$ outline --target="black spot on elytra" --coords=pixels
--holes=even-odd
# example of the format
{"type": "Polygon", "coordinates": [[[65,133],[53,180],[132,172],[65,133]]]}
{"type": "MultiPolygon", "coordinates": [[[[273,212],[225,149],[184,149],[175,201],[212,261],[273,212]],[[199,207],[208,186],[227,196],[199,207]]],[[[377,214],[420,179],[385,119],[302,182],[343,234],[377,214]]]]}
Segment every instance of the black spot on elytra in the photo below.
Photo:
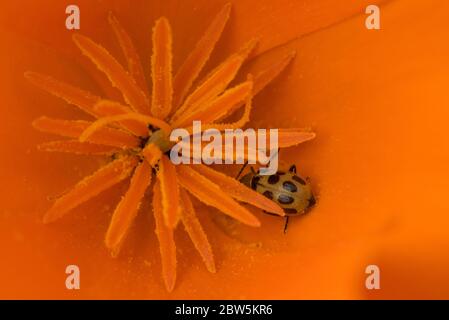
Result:
{"type": "Polygon", "coordinates": [[[279,171],[275,174],[280,175],[285,175],[285,172],[283,171],[279,171]]]}
{"type": "Polygon", "coordinates": [[[292,192],[297,192],[297,188],[295,184],[289,181],[285,181],[283,184],[283,188],[287,191],[292,192]]]}
{"type": "Polygon", "coordinates": [[[284,212],[287,214],[294,214],[298,213],[297,209],[293,208],[284,208],[284,212]]]}
{"type": "Polygon", "coordinates": [[[251,188],[254,190],[256,190],[258,183],[260,179],[260,177],[258,176],[254,176],[251,180],[251,188]]]}
{"type": "Polygon", "coordinates": [[[293,178],[292,179],[298,182],[303,185],[307,184],[306,183],[303,179],[295,175],[291,177],[293,178]]]}
{"type": "Polygon", "coordinates": [[[272,192],[267,190],[268,191],[266,191],[262,194],[269,199],[273,200],[271,199],[273,199],[273,194],[272,192]]]}
{"type": "Polygon", "coordinates": [[[280,194],[278,198],[279,203],[284,204],[290,204],[294,202],[294,198],[293,198],[289,196],[284,194],[280,194]]]}
{"type": "Polygon", "coordinates": [[[268,181],[269,184],[273,184],[272,185],[277,183],[280,179],[279,175],[276,174],[274,175],[269,176],[268,181]]]}

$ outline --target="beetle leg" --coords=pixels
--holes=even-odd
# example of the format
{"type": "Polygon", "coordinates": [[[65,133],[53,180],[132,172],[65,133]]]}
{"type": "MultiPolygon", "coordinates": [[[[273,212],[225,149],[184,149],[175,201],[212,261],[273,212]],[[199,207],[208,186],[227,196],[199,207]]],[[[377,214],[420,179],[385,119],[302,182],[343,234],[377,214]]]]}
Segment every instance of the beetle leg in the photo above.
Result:
{"type": "Polygon", "coordinates": [[[255,175],[259,173],[259,170],[256,172],[253,167],[250,167],[250,169],[253,175],[255,175]]]}
{"type": "Polygon", "coordinates": [[[289,220],[289,216],[286,216],[285,218],[284,233],[285,234],[287,230],[289,220]]]}

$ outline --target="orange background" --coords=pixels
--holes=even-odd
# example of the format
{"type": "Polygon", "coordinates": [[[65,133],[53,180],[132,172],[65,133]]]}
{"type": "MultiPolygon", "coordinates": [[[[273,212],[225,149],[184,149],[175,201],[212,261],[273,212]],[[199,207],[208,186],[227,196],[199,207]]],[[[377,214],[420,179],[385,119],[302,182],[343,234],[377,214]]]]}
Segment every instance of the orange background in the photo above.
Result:
{"type": "MultiPolygon", "coordinates": [[[[370,31],[365,28],[365,6],[377,1],[353,0],[257,0],[234,1],[231,18],[209,64],[209,69],[251,37],[258,36],[262,39],[257,53],[268,52],[250,62],[247,70],[256,70],[293,49],[297,51],[296,59],[279,78],[255,98],[252,118],[254,127],[312,127],[318,134],[314,141],[282,152],[281,159],[287,163],[296,163],[302,175],[310,176],[319,199],[311,214],[299,219],[292,219],[286,236],[282,232],[283,220],[257,212],[264,225],[256,230],[245,227],[224,225],[220,213],[199,203],[195,204],[215,252],[218,274],[209,274],[184,231],[177,231],[178,261],[178,280],[174,291],[170,294],[165,291],[160,274],[160,258],[149,204],[144,205],[119,258],[112,259],[103,244],[103,238],[114,207],[126,189],[126,182],[83,205],[57,223],[44,227],[40,218],[52,203],[47,197],[59,195],[107,160],[101,158],[37,152],[35,146],[54,137],[34,131],[31,121],[41,115],[71,119],[86,117],[81,112],[25,82],[22,73],[28,69],[41,72],[105,95],[117,94],[90,77],[86,71],[91,68],[71,42],[71,32],[65,29],[65,7],[74,1],[53,0],[0,3],[0,112],[1,118],[0,135],[2,151],[0,161],[0,298],[53,298],[60,299],[147,298],[151,299],[240,298],[276,299],[323,298],[449,298],[449,200],[449,145],[446,132],[449,113],[449,2],[444,0],[403,0],[381,1],[381,31],[370,31]],[[81,269],[81,290],[71,292],[65,288],[65,266],[76,263],[81,269]],[[365,266],[377,264],[381,271],[381,290],[369,291],[364,288],[365,266]]],[[[133,38],[148,72],[151,50],[151,28],[156,18],[163,15],[169,17],[174,33],[174,69],[178,67],[224,1],[191,0],[187,1],[97,1],[77,0],[81,10],[81,32],[94,38],[122,60],[107,24],[107,12],[113,10],[133,38]]],[[[225,169],[234,175],[238,167],[225,169]]]]}

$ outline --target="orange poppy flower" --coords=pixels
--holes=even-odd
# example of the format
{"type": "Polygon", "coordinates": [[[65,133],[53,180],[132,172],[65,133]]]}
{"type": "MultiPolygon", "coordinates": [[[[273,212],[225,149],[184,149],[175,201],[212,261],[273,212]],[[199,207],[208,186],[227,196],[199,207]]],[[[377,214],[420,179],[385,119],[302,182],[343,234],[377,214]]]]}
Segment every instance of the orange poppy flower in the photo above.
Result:
{"type": "MultiPolygon", "coordinates": [[[[7,46],[0,60],[2,71],[3,124],[2,191],[0,195],[3,204],[0,227],[4,258],[0,272],[1,296],[9,298],[363,298],[447,297],[449,285],[444,276],[449,261],[444,253],[447,244],[444,194],[447,150],[443,132],[447,47],[444,43],[447,5],[439,2],[393,1],[382,6],[382,31],[366,30],[363,12],[369,1],[305,1],[301,2],[235,1],[229,22],[198,80],[205,77],[252,38],[260,41],[233,87],[246,86],[253,92],[257,86],[257,73],[276,65],[295,50],[296,58],[273,83],[253,98],[250,126],[292,128],[311,126],[318,132],[315,142],[283,150],[280,158],[286,163],[296,163],[301,173],[310,176],[320,202],[310,215],[292,221],[286,236],[282,232],[283,220],[245,207],[232,212],[256,216],[263,226],[256,229],[223,217],[218,211],[189,197],[184,188],[195,195],[195,187],[208,185],[188,178],[202,174],[180,165],[174,171],[159,148],[143,148],[139,154],[126,152],[113,162],[103,154],[141,147],[135,138],[143,133],[142,123],[153,122],[158,129],[171,124],[158,122],[171,114],[170,108],[189,94],[174,90],[172,103],[167,92],[177,84],[163,75],[177,72],[224,3],[196,1],[154,3],[147,1],[78,2],[82,12],[81,33],[74,41],[95,64],[84,58],[71,42],[71,33],[61,25],[66,5],[49,3],[45,11],[32,0],[20,5],[4,3],[0,15],[2,43],[7,46]],[[91,94],[67,96],[69,102],[83,108],[95,102],[90,113],[106,113],[110,118],[92,123],[92,118],[29,85],[22,77],[27,70],[35,71],[27,77],[61,96],[79,87],[91,94]],[[71,185],[100,168],[95,178],[106,186],[117,185],[82,205],[89,196],[81,187],[71,191],[71,185]],[[55,202],[61,208],[74,211],[53,225],[43,227],[40,216],[55,202]],[[65,266],[76,263],[81,269],[81,290],[65,290],[65,266]],[[376,263],[381,271],[381,290],[365,289],[365,267],[376,263]],[[36,134],[29,124],[41,115],[50,115],[34,123],[38,127],[74,138],[69,142],[49,142],[51,135],[36,134]],[[156,65],[161,66],[160,83],[147,91],[142,85],[156,65]],[[157,158],[161,159],[153,193],[144,189],[157,158]],[[70,150],[81,155],[87,151],[99,157],[37,152],[35,144],[46,150],[70,150]],[[174,287],[175,242],[178,272],[174,291],[167,293],[158,276],[163,268],[168,289],[174,287]],[[121,255],[113,260],[102,246],[106,229],[108,246],[115,252],[121,246],[121,255]],[[182,188],[173,194],[167,192],[167,182],[177,178],[182,188]],[[181,198],[183,213],[180,217],[168,197],[181,198]],[[164,45],[172,34],[172,63],[164,45]],[[171,233],[178,219],[188,232],[171,233]],[[154,201],[142,201],[139,216],[134,213],[143,194],[154,201]],[[136,108],[125,117],[117,116],[130,106],[136,108]],[[119,68],[126,68],[135,80],[131,82],[119,68]],[[133,39],[134,49],[130,48],[123,30],[133,39]],[[124,243],[122,239],[134,217],[134,222],[124,243]],[[126,63],[138,56],[142,65],[126,63]],[[75,140],[82,132],[88,143],[75,140]],[[199,260],[204,259],[207,269],[218,272],[209,274],[199,260]],[[112,10],[118,19],[106,19],[112,10]],[[158,21],[154,34],[150,36],[154,21],[158,21]],[[97,67],[105,71],[112,80],[97,71],[97,67]],[[73,85],[67,88],[53,78],[73,85]],[[98,96],[108,97],[108,101],[97,101],[98,96]],[[123,127],[136,135],[123,134],[123,127]],[[144,111],[152,105],[151,116],[144,111]],[[76,122],[55,119],[81,119],[76,122]],[[156,258],[162,252],[162,263],[156,258]],[[110,86],[110,79],[119,90],[110,86]]],[[[217,200],[206,193],[202,199],[208,204],[217,200]]],[[[215,203],[219,210],[229,209],[229,203],[215,203]]],[[[225,167],[223,171],[231,176],[239,169],[225,167]]],[[[48,220],[62,212],[49,210],[48,220]]],[[[252,93],[242,99],[249,103],[252,93]]],[[[87,189],[92,195],[99,190],[87,189]]]]}
{"type": "MultiPolygon", "coordinates": [[[[222,9],[174,76],[172,70],[172,31],[167,18],[161,18],[156,21],[152,34],[153,50],[151,61],[152,90],[150,99],[141,62],[131,39],[113,15],[109,14],[109,21],[128,63],[128,70],[124,69],[106,49],[87,37],[76,34],[72,38],[79,48],[107,77],[113,86],[119,90],[126,104],[101,98],[84,90],[35,72],[26,72],[25,77],[35,85],[76,106],[97,119],[93,121],[52,119],[43,116],[33,122],[33,126],[40,131],[76,139],[50,142],[39,146],[42,151],[55,151],[89,155],[108,154],[113,156],[113,160],[76,184],[72,189],[58,198],[44,216],[44,223],[53,222],[75,208],[132,175],[128,190],[115,209],[105,239],[106,247],[116,256],[137,213],[152,179],[152,170],[157,178],[153,191],[153,209],[162,260],[163,277],[168,291],[173,291],[176,277],[176,247],[172,235],[180,219],[202,257],[209,271],[215,273],[215,264],[210,244],[196,216],[187,191],[203,202],[249,226],[260,226],[260,222],[246,209],[237,203],[234,199],[251,204],[268,212],[284,216],[284,212],[276,203],[235,180],[213,170],[181,166],[176,168],[167,153],[173,144],[169,139],[172,128],[184,127],[197,120],[205,123],[201,130],[212,128],[216,130],[241,129],[249,120],[252,96],[260,91],[287,66],[293,56],[289,54],[274,65],[235,87],[226,89],[256,45],[256,41],[252,40],[236,53],[232,55],[212,71],[193,90],[191,87],[207,61],[229,17],[231,5],[227,4],[222,9]],[[220,123],[220,119],[228,116],[238,109],[245,103],[244,113],[239,120],[231,123],[220,123]]],[[[278,135],[278,148],[290,147],[314,138],[314,133],[298,129],[280,129],[278,135]]],[[[190,129],[186,130],[192,134],[198,134],[190,129]]]]}

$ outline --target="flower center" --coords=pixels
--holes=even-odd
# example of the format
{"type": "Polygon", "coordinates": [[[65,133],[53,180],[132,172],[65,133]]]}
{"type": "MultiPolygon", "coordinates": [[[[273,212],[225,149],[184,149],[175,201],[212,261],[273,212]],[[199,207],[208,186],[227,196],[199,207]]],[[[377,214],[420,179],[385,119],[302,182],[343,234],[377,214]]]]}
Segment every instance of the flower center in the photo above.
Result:
{"type": "Polygon", "coordinates": [[[170,151],[174,144],[174,142],[170,141],[167,133],[160,129],[155,129],[157,130],[153,131],[151,135],[146,142],[145,145],[151,144],[155,144],[162,152],[163,153],[170,151]]]}

